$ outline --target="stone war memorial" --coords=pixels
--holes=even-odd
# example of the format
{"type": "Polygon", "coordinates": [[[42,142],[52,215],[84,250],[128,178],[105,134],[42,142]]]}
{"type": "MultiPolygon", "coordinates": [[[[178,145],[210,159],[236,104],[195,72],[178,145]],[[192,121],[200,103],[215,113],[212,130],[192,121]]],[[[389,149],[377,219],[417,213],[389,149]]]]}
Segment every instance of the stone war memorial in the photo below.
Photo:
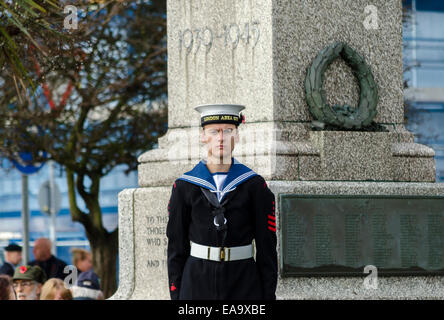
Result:
{"type": "Polygon", "coordinates": [[[167,268],[167,242],[168,202],[175,179],[195,166],[206,154],[199,142],[200,118],[194,106],[215,103],[245,105],[245,124],[239,127],[240,140],[234,151],[234,157],[264,177],[276,198],[279,274],[276,299],[442,299],[444,295],[444,186],[435,182],[434,149],[414,142],[414,135],[404,127],[401,0],[328,0],[324,1],[286,0],[229,0],[213,1],[191,0],[167,0],[168,43],[168,132],[159,139],[158,147],[139,156],[139,188],[122,190],[119,197],[119,288],[111,299],[169,299],[167,268]]]}

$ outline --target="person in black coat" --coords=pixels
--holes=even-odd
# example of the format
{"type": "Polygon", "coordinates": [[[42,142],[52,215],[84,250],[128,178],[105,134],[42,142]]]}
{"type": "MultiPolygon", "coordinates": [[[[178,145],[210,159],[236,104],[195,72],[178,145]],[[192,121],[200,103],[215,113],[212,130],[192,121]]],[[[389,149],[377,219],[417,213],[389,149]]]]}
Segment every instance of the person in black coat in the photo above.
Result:
{"type": "Polygon", "coordinates": [[[272,300],[276,298],[277,272],[275,198],[262,177],[232,157],[233,145],[238,141],[237,126],[241,123],[242,117],[239,112],[244,106],[222,105],[210,105],[195,108],[201,113],[202,128],[202,140],[208,148],[208,156],[206,160],[201,160],[194,168],[177,179],[174,183],[168,207],[169,219],[166,232],[168,239],[168,257],[167,261],[170,295],[172,299],[196,299],[227,300],[261,299],[272,300]],[[255,244],[256,254],[254,259],[253,239],[255,244]]]}
{"type": "Polygon", "coordinates": [[[38,266],[43,269],[48,279],[53,278],[58,278],[64,280],[69,273],[64,274],[64,269],[67,265],[65,262],[57,258],[51,254],[51,241],[46,238],[40,238],[35,241],[35,244],[33,248],[33,252],[35,260],[31,261],[28,265],[34,266],[38,266]]]}
{"type": "Polygon", "coordinates": [[[4,254],[5,260],[4,264],[0,267],[0,274],[5,274],[10,276],[11,278],[14,274],[15,269],[20,263],[22,259],[22,248],[18,245],[14,243],[10,243],[9,245],[4,248],[4,254]]]}

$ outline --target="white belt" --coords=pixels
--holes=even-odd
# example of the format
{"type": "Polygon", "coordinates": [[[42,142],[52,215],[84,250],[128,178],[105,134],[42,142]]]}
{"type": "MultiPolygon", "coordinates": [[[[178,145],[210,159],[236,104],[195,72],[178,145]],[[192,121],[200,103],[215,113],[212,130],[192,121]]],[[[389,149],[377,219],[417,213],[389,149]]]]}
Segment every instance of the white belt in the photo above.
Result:
{"type": "Polygon", "coordinates": [[[191,242],[191,250],[190,255],[199,258],[215,261],[230,261],[246,259],[253,257],[254,253],[252,244],[247,245],[228,248],[229,247],[214,247],[206,246],[191,242]]]}

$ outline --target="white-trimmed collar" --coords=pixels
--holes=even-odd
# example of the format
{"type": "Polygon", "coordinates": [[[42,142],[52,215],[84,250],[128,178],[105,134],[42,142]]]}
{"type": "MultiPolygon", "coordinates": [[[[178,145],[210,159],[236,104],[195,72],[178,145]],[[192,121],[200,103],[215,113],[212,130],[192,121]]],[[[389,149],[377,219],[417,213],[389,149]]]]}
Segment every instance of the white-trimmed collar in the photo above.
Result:
{"type": "Polygon", "coordinates": [[[214,183],[214,180],[211,174],[206,165],[206,160],[202,159],[192,170],[187,172],[177,179],[183,180],[208,189],[212,192],[216,192],[221,193],[220,202],[224,198],[225,194],[234,190],[237,186],[251,178],[257,175],[253,170],[242,164],[234,158],[232,158],[232,163],[228,172],[223,186],[221,191],[218,191],[214,183]]]}

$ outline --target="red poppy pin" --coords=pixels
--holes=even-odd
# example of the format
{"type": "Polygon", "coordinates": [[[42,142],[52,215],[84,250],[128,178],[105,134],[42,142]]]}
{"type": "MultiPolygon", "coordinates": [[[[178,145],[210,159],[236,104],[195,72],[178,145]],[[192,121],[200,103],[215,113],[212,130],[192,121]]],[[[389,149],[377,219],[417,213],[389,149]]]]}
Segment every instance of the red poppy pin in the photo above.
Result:
{"type": "Polygon", "coordinates": [[[170,289],[172,290],[170,291],[175,291],[176,290],[176,286],[175,288],[174,284],[172,284],[170,289]]]}
{"type": "Polygon", "coordinates": [[[23,274],[29,269],[25,266],[21,266],[19,270],[20,273],[23,274]]]}

